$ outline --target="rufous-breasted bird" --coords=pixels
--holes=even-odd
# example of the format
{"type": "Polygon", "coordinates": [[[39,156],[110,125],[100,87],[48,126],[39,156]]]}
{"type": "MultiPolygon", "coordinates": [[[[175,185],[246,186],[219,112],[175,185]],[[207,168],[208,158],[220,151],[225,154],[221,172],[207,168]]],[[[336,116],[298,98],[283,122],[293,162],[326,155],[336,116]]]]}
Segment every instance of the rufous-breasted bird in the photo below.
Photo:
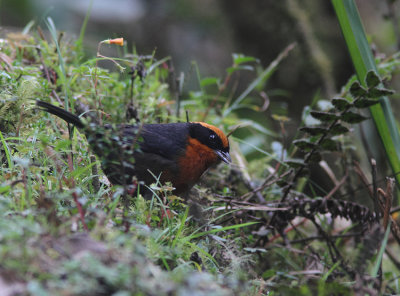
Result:
{"type": "Polygon", "coordinates": [[[218,128],[212,125],[202,122],[130,125],[125,124],[113,125],[108,124],[100,125],[96,122],[82,120],[77,116],[63,109],[43,101],[38,100],[36,104],[44,110],[59,117],[83,131],[92,149],[101,161],[103,170],[112,184],[131,185],[133,177],[147,185],[155,182],[157,177],[161,183],[171,182],[175,189],[174,193],[178,194],[187,192],[200,178],[205,171],[222,160],[227,163],[231,162],[229,151],[229,141],[225,134],[218,128]]]}

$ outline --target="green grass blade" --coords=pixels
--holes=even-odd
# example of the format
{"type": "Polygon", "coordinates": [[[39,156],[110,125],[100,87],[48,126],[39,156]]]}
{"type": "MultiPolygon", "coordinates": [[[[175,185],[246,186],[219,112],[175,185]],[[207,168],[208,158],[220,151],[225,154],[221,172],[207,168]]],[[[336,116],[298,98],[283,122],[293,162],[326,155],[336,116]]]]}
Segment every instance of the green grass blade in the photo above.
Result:
{"type": "MultiPolygon", "coordinates": [[[[366,86],[365,79],[367,72],[373,70],[378,75],[377,68],[360,19],[357,8],[353,0],[331,0],[336,12],[347,46],[355,68],[358,79],[361,85],[366,86]]],[[[385,149],[387,157],[397,181],[400,185],[400,175],[395,173],[400,172],[400,137],[393,114],[390,103],[388,98],[384,96],[379,99],[380,103],[369,108],[376,127],[385,149]]]]}
{"type": "Polygon", "coordinates": [[[53,21],[50,17],[48,17],[45,22],[50,32],[52,38],[56,46],[57,51],[59,59],[59,61],[61,72],[61,77],[60,77],[64,85],[65,101],[65,108],[68,112],[70,110],[69,106],[68,91],[69,88],[67,79],[65,63],[61,53],[61,51],[58,40],[57,35],[57,31],[55,25],[53,21]]]}
{"type": "Polygon", "coordinates": [[[176,244],[181,237],[181,234],[185,225],[185,223],[187,219],[189,211],[189,206],[188,206],[185,211],[184,216],[182,217],[180,225],[176,235],[175,234],[175,239],[174,239],[172,244],[172,248],[175,248],[176,244]]]}
{"type": "Polygon", "coordinates": [[[325,282],[327,281],[329,277],[332,273],[339,265],[341,262],[339,261],[334,264],[333,265],[329,270],[328,272],[324,274],[321,278],[321,281],[325,282]]]}
{"type": "Polygon", "coordinates": [[[5,152],[8,165],[8,166],[11,170],[13,167],[13,161],[12,163],[10,152],[7,144],[5,140],[1,131],[0,132],[0,139],[3,146],[5,152]]]}
{"type": "Polygon", "coordinates": [[[391,224],[391,223],[390,219],[381,245],[381,246],[379,250],[378,256],[377,256],[375,264],[372,271],[371,275],[373,278],[377,277],[381,264],[384,252],[385,251],[389,236],[391,224]]]}
{"type": "Polygon", "coordinates": [[[191,240],[198,237],[204,236],[209,234],[213,234],[219,232],[228,230],[233,229],[238,229],[244,227],[245,227],[259,223],[260,222],[249,222],[245,223],[219,228],[217,228],[207,231],[203,232],[186,237],[186,239],[190,241],[191,240]]]}
{"type": "Polygon", "coordinates": [[[78,48],[77,52],[82,52],[83,44],[83,42],[86,30],[87,24],[89,20],[91,13],[93,4],[93,0],[90,0],[89,6],[82,25],[80,32],[79,38],[76,43],[78,48]]]}
{"type": "Polygon", "coordinates": [[[255,89],[261,84],[266,82],[272,75],[277,69],[282,60],[287,57],[290,52],[295,48],[296,44],[292,43],[283,50],[278,56],[266,69],[262,71],[259,75],[239,96],[232,104],[232,105],[223,112],[223,117],[226,117],[230,113],[235,110],[239,108],[241,102],[255,89]]]}

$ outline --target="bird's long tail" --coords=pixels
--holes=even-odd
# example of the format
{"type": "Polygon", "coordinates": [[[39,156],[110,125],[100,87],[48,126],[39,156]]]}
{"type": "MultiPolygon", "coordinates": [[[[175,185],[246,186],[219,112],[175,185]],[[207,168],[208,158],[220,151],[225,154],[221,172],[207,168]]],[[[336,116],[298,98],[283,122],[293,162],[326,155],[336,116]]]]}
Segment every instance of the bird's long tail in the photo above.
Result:
{"type": "Polygon", "coordinates": [[[69,112],[64,109],[60,108],[49,103],[43,101],[37,100],[36,105],[40,107],[45,111],[59,117],[67,122],[72,124],[79,128],[83,128],[84,126],[83,122],[81,121],[79,117],[69,112]]]}

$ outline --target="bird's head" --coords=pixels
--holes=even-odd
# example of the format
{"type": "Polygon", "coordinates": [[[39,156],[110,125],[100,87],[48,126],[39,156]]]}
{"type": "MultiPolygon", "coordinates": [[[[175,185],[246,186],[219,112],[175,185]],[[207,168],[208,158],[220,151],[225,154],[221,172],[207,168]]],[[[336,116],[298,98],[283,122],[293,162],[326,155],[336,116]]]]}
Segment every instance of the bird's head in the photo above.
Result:
{"type": "Polygon", "coordinates": [[[218,158],[228,164],[232,161],[229,153],[230,146],[229,145],[229,141],[226,135],[218,128],[212,125],[202,122],[193,122],[190,126],[190,136],[209,148],[215,153],[218,158]]]}

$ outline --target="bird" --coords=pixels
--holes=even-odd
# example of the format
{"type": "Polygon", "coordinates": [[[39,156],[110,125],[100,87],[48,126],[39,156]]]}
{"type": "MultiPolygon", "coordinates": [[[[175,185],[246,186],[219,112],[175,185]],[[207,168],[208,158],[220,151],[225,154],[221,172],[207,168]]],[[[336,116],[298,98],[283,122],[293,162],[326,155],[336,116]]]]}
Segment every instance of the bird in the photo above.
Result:
{"type": "Polygon", "coordinates": [[[173,188],[173,193],[177,195],[186,193],[197,183],[204,172],[222,161],[231,164],[230,147],[228,138],[219,127],[203,122],[188,122],[149,124],[100,124],[91,117],[82,118],[57,106],[37,99],[35,104],[41,109],[58,117],[73,125],[85,134],[90,147],[98,157],[105,175],[113,185],[132,185],[134,176],[140,183],[148,186],[158,180],[162,183],[171,182],[173,188]]]}

